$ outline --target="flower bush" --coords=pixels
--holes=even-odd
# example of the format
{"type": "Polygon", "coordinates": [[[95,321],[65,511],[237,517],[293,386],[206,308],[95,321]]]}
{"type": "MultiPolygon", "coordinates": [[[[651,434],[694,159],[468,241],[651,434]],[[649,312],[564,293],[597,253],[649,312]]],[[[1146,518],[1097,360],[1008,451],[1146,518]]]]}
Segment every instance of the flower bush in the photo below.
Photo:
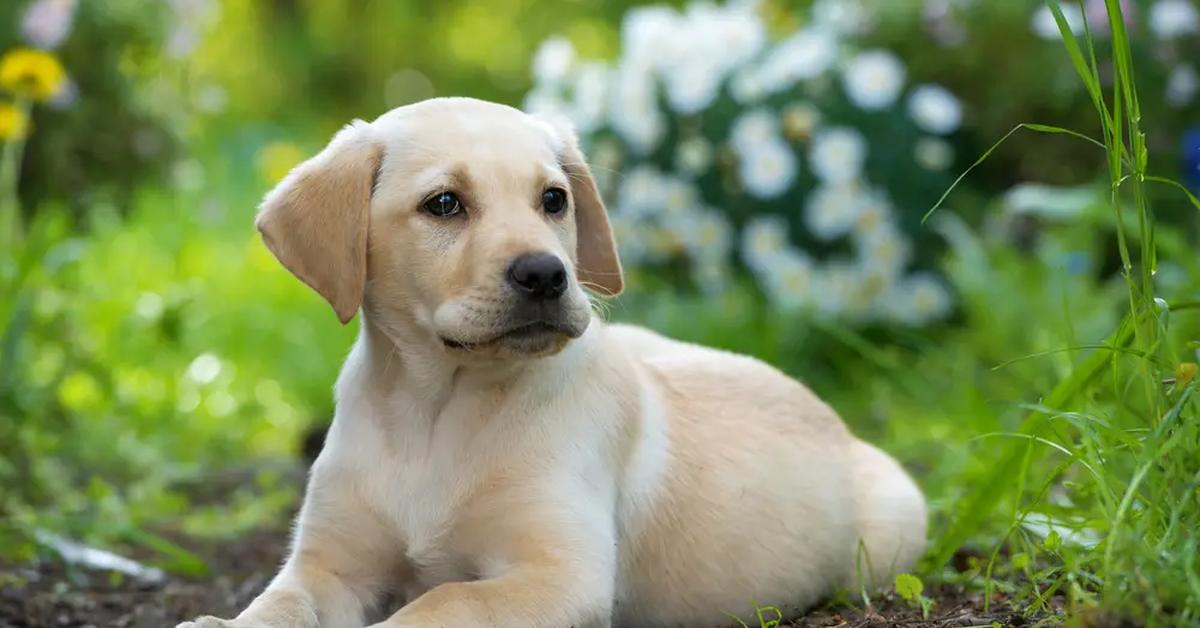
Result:
{"type": "Polygon", "coordinates": [[[185,108],[167,78],[171,68],[166,62],[166,32],[175,12],[164,4],[127,0],[82,3],[77,0],[18,0],[0,3],[0,93],[0,129],[18,130],[26,137],[19,182],[23,211],[27,217],[51,203],[69,208],[77,220],[85,217],[92,202],[112,202],[124,208],[137,183],[158,179],[170,173],[180,139],[180,129],[174,126],[167,112],[181,113],[185,108]],[[27,111],[14,97],[37,106],[27,111]]]}
{"type": "Polygon", "coordinates": [[[566,39],[547,40],[534,59],[535,86],[524,102],[526,110],[569,118],[578,129],[608,200],[624,263],[637,275],[684,274],[700,290],[719,291],[744,270],[774,305],[850,323],[919,326],[945,318],[952,308],[951,294],[929,269],[935,242],[919,220],[948,184],[956,158],[955,138],[964,117],[959,99],[942,85],[910,82],[905,64],[887,48],[860,49],[853,40],[862,18],[835,0],[817,2],[806,25],[771,38],[760,2],[694,3],[682,11],[660,6],[633,9],[623,20],[620,58],[610,63],[577,58],[566,39]]]}
{"type": "Polygon", "coordinates": [[[17,189],[18,177],[26,139],[30,128],[29,116],[31,103],[49,101],[61,92],[65,83],[65,71],[56,56],[43,51],[19,48],[0,55],[0,91],[6,92],[9,102],[0,102],[0,200],[0,244],[11,247],[19,238],[21,229],[17,189]]]}
{"type": "MultiPolygon", "coordinates": [[[[941,81],[962,97],[974,137],[969,156],[973,158],[1020,122],[1047,123],[1100,137],[1098,122],[1090,99],[1069,63],[1063,63],[1060,33],[1051,12],[1042,0],[1011,0],[1003,2],[960,0],[898,0],[887,3],[844,0],[846,10],[864,15],[865,26],[854,36],[864,46],[891,48],[908,63],[914,81],[941,81]]],[[[1179,139],[1197,124],[1196,108],[1200,100],[1200,6],[1195,0],[1125,0],[1121,2],[1144,119],[1151,122],[1146,128],[1153,169],[1166,176],[1184,178],[1190,175],[1178,168],[1179,139]]],[[[993,193],[1022,179],[1067,185],[1077,180],[1079,163],[1092,163],[1096,148],[1084,142],[1055,142],[1032,134],[1014,136],[970,179],[993,193]]],[[[1085,23],[1094,37],[1101,79],[1106,90],[1110,90],[1113,73],[1107,9],[1104,0],[1062,0],[1061,8],[1072,30],[1082,37],[1085,23]]],[[[1179,202],[1165,193],[1171,203],[1179,202]]]]}

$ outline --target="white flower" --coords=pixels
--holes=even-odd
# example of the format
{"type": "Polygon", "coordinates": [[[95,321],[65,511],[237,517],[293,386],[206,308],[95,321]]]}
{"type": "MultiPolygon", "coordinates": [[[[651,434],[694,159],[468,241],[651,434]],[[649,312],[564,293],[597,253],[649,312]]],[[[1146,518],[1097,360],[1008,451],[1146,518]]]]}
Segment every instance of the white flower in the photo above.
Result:
{"type": "Polygon", "coordinates": [[[818,313],[827,316],[840,315],[861,316],[865,309],[856,297],[861,285],[860,271],[852,264],[844,260],[833,260],[819,271],[814,278],[814,304],[818,313]]]}
{"type": "Polygon", "coordinates": [[[615,188],[615,181],[619,178],[619,172],[623,158],[619,142],[611,138],[604,138],[595,141],[586,152],[590,156],[591,170],[599,190],[606,196],[615,188]]]}
{"type": "Polygon", "coordinates": [[[894,212],[890,201],[882,190],[876,189],[865,195],[862,199],[852,229],[856,237],[864,238],[869,237],[878,230],[890,227],[894,212]]]}
{"type": "Polygon", "coordinates": [[[951,166],[954,158],[953,148],[943,138],[925,137],[918,140],[914,146],[914,161],[923,168],[933,171],[942,171],[951,166]]]}
{"type": "Polygon", "coordinates": [[[694,259],[710,259],[724,261],[727,257],[732,244],[732,227],[721,212],[710,209],[703,209],[689,215],[687,220],[677,226],[677,230],[680,234],[684,245],[694,259]]]}
{"type": "Polygon", "coordinates": [[[653,150],[663,135],[665,124],[662,113],[658,108],[654,80],[645,69],[628,63],[618,68],[609,106],[609,117],[612,128],[637,154],[645,154],[653,150]]]}
{"type": "Polygon", "coordinates": [[[798,166],[798,159],[787,144],[779,139],[761,143],[751,150],[742,151],[739,172],[742,183],[749,195],[759,199],[767,199],[776,198],[786,192],[796,177],[798,166]]]}
{"type": "Polygon", "coordinates": [[[722,77],[719,69],[713,65],[698,59],[682,65],[663,77],[668,104],[674,111],[684,114],[694,114],[707,108],[717,98],[722,77]]]}
{"type": "Polygon", "coordinates": [[[74,0],[38,0],[29,5],[21,19],[21,31],[23,38],[33,46],[44,49],[55,49],[66,39],[71,30],[78,2],[74,0]]]}
{"type": "Polygon", "coordinates": [[[764,108],[758,108],[742,114],[732,124],[730,134],[730,143],[736,153],[742,156],[754,150],[759,146],[766,143],[779,141],[779,120],[773,112],[764,108]]]}
{"type": "Polygon", "coordinates": [[[899,275],[910,260],[911,252],[910,242],[898,228],[890,222],[885,222],[870,231],[862,230],[855,230],[855,243],[859,262],[867,273],[872,276],[891,278],[899,275]]]}
{"type": "Polygon", "coordinates": [[[793,35],[778,44],[765,59],[759,71],[759,77],[768,92],[774,93],[788,89],[798,81],[813,79],[826,71],[833,65],[837,55],[837,42],[829,33],[808,28],[793,35]]]}
{"type": "Polygon", "coordinates": [[[850,100],[858,107],[868,110],[880,110],[892,105],[900,94],[905,78],[905,68],[898,58],[890,52],[883,50],[869,50],[860,53],[848,63],[843,76],[843,85],[850,100]]]}
{"type": "Polygon", "coordinates": [[[866,158],[866,142],[858,131],[848,127],[833,127],[818,132],[812,142],[809,154],[810,167],[816,176],[825,183],[835,185],[842,184],[859,178],[866,158]]]}
{"type": "Polygon", "coordinates": [[[781,112],[782,123],[784,134],[791,139],[805,139],[812,135],[821,119],[821,113],[816,107],[807,102],[796,102],[788,105],[781,112]]]}
{"type": "Polygon", "coordinates": [[[735,73],[730,83],[730,91],[733,98],[740,104],[752,104],[761,101],[768,93],[768,85],[753,68],[748,67],[742,71],[735,73]]]}
{"type": "Polygon", "coordinates": [[[782,217],[774,215],[753,217],[743,228],[741,236],[741,251],[743,260],[748,267],[756,271],[763,272],[782,253],[789,247],[788,224],[782,217]]]}
{"type": "Polygon", "coordinates": [[[1174,39],[1197,32],[1200,27],[1200,16],[1195,5],[1187,0],[1159,0],[1150,8],[1149,21],[1150,30],[1159,37],[1166,39],[1174,39]]]}
{"type": "Polygon", "coordinates": [[[522,110],[529,113],[552,118],[557,117],[570,118],[567,114],[567,105],[559,92],[555,89],[543,86],[538,86],[525,95],[522,105],[522,110]]]}
{"type": "Polygon", "coordinates": [[[614,212],[609,215],[609,220],[622,262],[632,266],[636,266],[647,261],[648,253],[648,245],[645,226],[642,221],[632,216],[618,212],[614,212]]]}
{"type": "Polygon", "coordinates": [[[1169,104],[1175,107],[1183,107],[1191,103],[1200,89],[1200,80],[1194,67],[1186,64],[1180,64],[1173,68],[1168,78],[1166,90],[1166,99],[1169,104]]]}
{"type": "Polygon", "coordinates": [[[925,273],[916,273],[895,284],[881,300],[881,306],[890,319],[909,325],[920,326],[943,318],[950,312],[951,298],[943,284],[932,275],[925,273]]]}
{"type": "Polygon", "coordinates": [[[952,133],[959,128],[962,118],[962,106],[958,99],[944,87],[937,85],[920,85],[913,89],[908,100],[909,112],[917,126],[930,133],[942,135],[952,133]]]}
{"type": "Polygon", "coordinates": [[[766,28],[754,7],[747,3],[739,4],[731,2],[722,7],[705,3],[696,3],[689,6],[688,16],[693,24],[693,31],[697,34],[708,35],[706,39],[691,39],[695,48],[705,50],[718,59],[723,70],[736,68],[755,56],[762,50],[767,40],[766,28]]]}
{"type": "Polygon", "coordinates": [[[708,140],[701,136],[697,135],[684,140],[678,143],[675,157],[676,165],[682,173],[691,176],[698,176],[706,172],[712,162],[713,150],[708,140]]]}
{"type": "Polygon", "coordinates": [[[575,59],[575,50],[571,43],[563,37],[553,37],[544,41],[539,47],[535,53],[532,60],[533,76],[537,83],[556,83],[563,80],[571,69],[575,59]]]}
{"type": "Polygon", "coordinates": [[[786,310],[792,310],[806,307],[812,304],[814,299],[814,268],[810,259],[802,253],[790,248],[782,251],[774,257],[771,264],[758,269],[758,276],[768,297],[772,303],[786,310]]]}
{"type": "MultiPolygon", "coordinates": [[[[1058,40],[1062,37],[1053,13],[1048,6],[1042,5],[1033,15],[1031,27],[1035,34],[1046,40],[1058,40]]],[[[1084,17],[1082,9],[1078,4],[1064,3],[1059,6],[1072,34],[1078,35],[1083,32],[1084,24],[1084,17]]]]}
{"type": "Polygon", "coordinates": [[[619,184],[617,196],[619,212],[633,218],[648,216],[662,211],[666,201],[666,179],[662,174],[652,167],[641,165],[626,172],[619,184]]]}
{"type": "Polygon", "coordinates": [[[695,113],[710,104],[730,71],[739,67],[760,51],[766,40],[766,29],[752,7],[739,2],[723,6],[707,3],[693,3],[683,14],[666,7],[645,7],[632,10],[627,13],[622,25],[623,61],[643,65],[652,70],[664,82],[667,98],[673,108],[685,113],[695,113]]]}
{"type": "Polygon", "coordinates": [[[661,55],[662,50],[671,46],[677,38],[679,14],[673,8],[662,6],[647,6],[632,9],[626,13],[622,21],[621,33],[623,53],[627,59],[638,61],[647,61],[661,55]]]}
{"type": "Polygon", "coordinates": [[[186,370],[186,377],[197,384],[204,385],[213,382],[219,375],[222,369],[222,364],[219,358],[211,353],[203,353],[195,358],[186,370]]]}
{"type": "Polygon", "coordinates": [[[700,207],[700,193],[694,184],[679,178],[670,176],[663,176],[660,181],[661,192],[663,205],[661,209],[667,214],[678,215],[692,213],[700,207]]]}
{"type": "Polygon", "coordinates": [[[873,266],[861,266],[856,270],[859,282],[856,290],[852,297],[850,309],[858,313],[858,317],[863,320],[870,319],[885,319],[887,314],[882,303],[883,299],[894,285],[896,277],[899,273],[873,266]]]}
{"type": "Polygon", "coordinates": [[[860,0],[817,0],[813,5],[811,11],[813,22],[820,28],[826,29],[839,34],[861,34],[869,31],[873,26],[873,17],[860,0]]]}
{"type": "Polygon", "coordinates": [[[805,224],[810,232],[816,237],[822,240],[831,240],[844,235],[851,231],[865,203],[862,190],[854,184],[836,186],[822,185],[812,191],[807,200],[804,215],[805,224]]]}
{"type": "Polygon", "coordinates": [[[706,3],[693,3],[682,16],[674,13],[649,13],[630,22],[631,38],[638,42],[638,49],[630,55],[650,65],[662,81],[668,104],[673,110],[686,114],[696,113],[708,107],[715,99],[724,80],[732,70],[738,69],[761,50],[766,38],[765,28],[761,20],[749,7],[733,4],[722,6],[706,3]]]}
{"type": "Polygon", "coordinates": [[[568,115],[579,133],[589,133],[602,124],[606,110],[607,93],[609,82],[609,68],[603,64],[595,63],[586,63],[576,69],[572,102],[568,110],[568,115]]]}

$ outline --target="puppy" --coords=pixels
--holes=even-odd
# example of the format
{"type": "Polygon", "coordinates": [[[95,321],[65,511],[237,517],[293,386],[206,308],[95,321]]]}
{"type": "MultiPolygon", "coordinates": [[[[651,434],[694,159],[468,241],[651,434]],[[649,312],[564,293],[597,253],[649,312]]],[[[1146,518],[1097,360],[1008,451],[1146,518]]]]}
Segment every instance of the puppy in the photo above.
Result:
{"type": "Polygon", "coordinates": [[[470,99],[434,99],[394,110],[371,123],[354,122],[336,135],[326,149],[294,170],[265,199],[256,223],[266,243],[283,265],[327,300],[344,324],[362,309],[361,332],[336,383],[337,411],[324,449],[313,466],[288,561],[264,593],[233,621],[204,617],[183,627],[359,628],[379,615],[378,628],[591,628],[729,625],[729,614],[748,616],[754,601],[799,610],[842,587],[873,586],[912,566],[923,550],[927,514],[921,492],[893,459],[851,435],[836,413],[795,380],[754,359],[678,342],[637,327],[606,324],[594,316],[586,289],[605,298],[622,292],[622,273],[604,206],[572,132],[509,107],[470,99]]]}

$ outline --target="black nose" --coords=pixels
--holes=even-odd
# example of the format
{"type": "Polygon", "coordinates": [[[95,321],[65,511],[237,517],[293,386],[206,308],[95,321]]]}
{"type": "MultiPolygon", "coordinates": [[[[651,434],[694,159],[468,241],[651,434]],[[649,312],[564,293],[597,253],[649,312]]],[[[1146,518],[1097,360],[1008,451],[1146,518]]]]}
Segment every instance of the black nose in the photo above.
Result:
{"type": "Polygon", "coordinates": [[[535,300],[549,300],[559,298],[567,289],[567,279],[566,270],[561,260],[555,255],[542,253],[522,255],[512,262],[506,275],[508,282],[518,293],[527,298],[535,300]]]}

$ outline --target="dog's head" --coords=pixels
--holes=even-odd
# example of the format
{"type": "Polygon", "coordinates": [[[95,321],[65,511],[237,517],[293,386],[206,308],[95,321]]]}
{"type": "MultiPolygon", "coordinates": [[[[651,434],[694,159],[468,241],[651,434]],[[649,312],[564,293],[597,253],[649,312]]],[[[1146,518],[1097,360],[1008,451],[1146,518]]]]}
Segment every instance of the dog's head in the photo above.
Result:
{"type": "Polygon", "coordinates": [[[624,284],[604,206],[571,131],[508,107],[469,99],[435,99],[392,110],[372,123],[354,122],[338,133],[322,152],[294,169],[264,200],[256,223],[267,245],[283,265],[327,300],[344,324],[362,307],[366,316],[386,329],[415,329],[461,359],[534,356],[552,354],[583,333],[592,318],[585,287],[603,296],[617,295],[624,284]]]}

